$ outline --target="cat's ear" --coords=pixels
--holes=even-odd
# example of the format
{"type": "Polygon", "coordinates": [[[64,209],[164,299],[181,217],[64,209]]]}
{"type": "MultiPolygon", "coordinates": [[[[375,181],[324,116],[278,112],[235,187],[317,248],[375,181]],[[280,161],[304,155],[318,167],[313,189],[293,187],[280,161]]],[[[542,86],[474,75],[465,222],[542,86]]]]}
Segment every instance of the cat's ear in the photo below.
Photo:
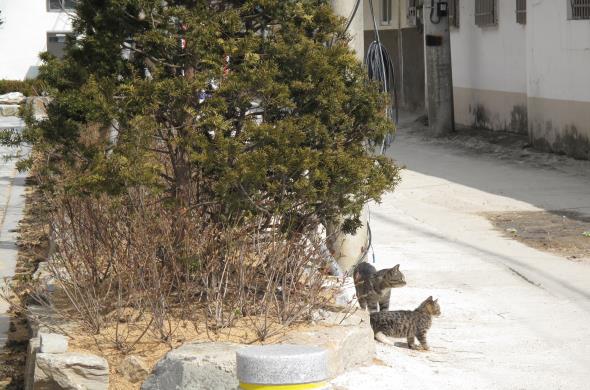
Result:
{"type": "Polygon", "coordinates": [[[434,300],[434,303],[437,303],[438,302],[438,298],[434,300]]]}
{"type": "Polygon", "coordinates": [[[427,301],[433,302],[431,301],[433,301],[433,297],[431,296],[430,295],[427,299],[427,301]]]}
{"type": "Polygon", "coordinates": [[[400,264],[397,264],[397,265],[393,267],[393,271],[398,271],[400,266],[400,264]]]}

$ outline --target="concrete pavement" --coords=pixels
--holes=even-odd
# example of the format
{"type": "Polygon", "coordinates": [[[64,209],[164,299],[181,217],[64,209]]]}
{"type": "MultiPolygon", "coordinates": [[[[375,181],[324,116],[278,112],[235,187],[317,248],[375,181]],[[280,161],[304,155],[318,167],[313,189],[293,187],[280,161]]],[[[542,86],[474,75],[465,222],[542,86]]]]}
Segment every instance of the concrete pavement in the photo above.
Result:
{"type": "MultiPolygon", "coordinates": [[[[481,213],[538,209],[557,210],[568,209],[590,213],[590,162],[569,161],[558,167],[520,161],[499,160],[496,155],[474,153],[461,146],[428,141],[405,133],[402,127],[390,154],[409,168],[403,172],[403,182],[395,192],[384,196],[382,204],[371,206],[371,219],[377,268],[389,267],[399,263],[408,283],[407,287],[392,290],[390,309],[413,309],[430,294],[439,299],[443,315],[435,320],[428,336],[432,349],[429,353],[406,349],[405,340],[399,340],[398,348],[378,344],[378,357],[384,364],[358,369],[339,378],[334,383],[349,389],[589,389],[590,378],[590,262],[575,263],[558,256],[536,250],[504,236],[495,230],[481,213]]],[[[555,157],[546,155],[547,162],[555,157]]]]}
{"type": "MultiPolygon", "coordinates": [[[[15,165],[23,151],[15,148],[0,147],[0,287],[4,286],[4,279],[12,277],[15,271],[18,249],[16,245],[18,223],[21,218],[25,200],[24,196],[26,183],[26,174],[18,172],[15,165]]],[[[4,346],[9,325],[9,319],[6,313],[10,305],[0,298],[0,349],[4,346]]],[[[12,117],[1,117],[0,122],[0,128],[11,128],[20,129],[25,125],[20,119],[12,117]]]]}

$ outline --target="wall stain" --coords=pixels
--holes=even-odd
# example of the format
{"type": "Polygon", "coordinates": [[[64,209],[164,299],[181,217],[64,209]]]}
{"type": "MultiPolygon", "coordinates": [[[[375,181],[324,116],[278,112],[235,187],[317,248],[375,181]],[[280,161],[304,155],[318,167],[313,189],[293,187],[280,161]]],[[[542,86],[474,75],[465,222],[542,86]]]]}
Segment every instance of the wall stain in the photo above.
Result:
{"type": "Polygon", "coordinates": [[[562,129],[554,128],[551,121],[546,121],[544,131],[540,123],[537,124],[531,133],[531,142],[536,149],[570,156],[576,159],[585,160],[590,160],[590,138],[586,135],[581,133],[575,125],[567,125],[562,129]],[[553,137],[553,141],[549,140],[553,137]],[[552,133],[555,136],[551,137],[552,133]]]}
{"type": "Polygon", "coordinates": [[[527,105],[515,105],[511,112],[511,118],[509,130],[518,133],[526,134],[528,131],[528,122],[527,105]]]}
{"type": "Polygon", "coordinates": [[[520,134],[528,134],[528,118],[526,105],[517,105],[513,106],[510,116],[510,120],[504,120],[501,118],[499,113],[492,116],[490,116],[490,112],[481,104],[477,104],[473,105],[469,105],[469,112],[472,118],[471,126],[475,128],[496,131],[502,131],[520,134]]]}
{"type": "Polygon", "coordinates": [[[473,117],[473,121],[472,126],[476,128],[485,129],[492,129],[490,123],[489,117],[487,112],[485,108],[482,104],[477,104],[474,106],[469,105],[469,111],[473,117]]]}

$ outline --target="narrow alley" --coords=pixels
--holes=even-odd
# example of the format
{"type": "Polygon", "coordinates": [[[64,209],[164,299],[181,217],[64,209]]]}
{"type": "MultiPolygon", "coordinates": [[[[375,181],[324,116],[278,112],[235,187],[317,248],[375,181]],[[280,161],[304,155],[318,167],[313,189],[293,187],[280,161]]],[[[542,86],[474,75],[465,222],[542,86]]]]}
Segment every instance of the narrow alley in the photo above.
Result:
{"type": "Polygon", "coordinates": [[[440,140],[431,140],[411,129],[415,122],[407,121],[401,127],[389,155],[408,168],[403,171],[403,182],[394,192],[384,196],[382,203],[371,207],[371,219],[377,268],[390,267],[399,263],[408,283],[407,287],[392,290],[390,309],[412,309],[430,295],[439,299],[443,315],[435,319],[428,335],[431,352],[410,351],[402,339],[395,348],[378,343],[378,357],[383,364],[357,370],[337,379],[334,384],[349,389],[587,389],[590,381],[590,347],[587,342],[590,335],[590,263],[587,259],[577,262],[529,247],[496,230],[484,215],[491,212],[548,210],[572,210],[590,215],[590,162],[538,154],[540,161],[554,161],[555,167],[535,163],[535,154],[516,160],[507,159],[503,150],[477,153],[468,146],[440,140]]]}

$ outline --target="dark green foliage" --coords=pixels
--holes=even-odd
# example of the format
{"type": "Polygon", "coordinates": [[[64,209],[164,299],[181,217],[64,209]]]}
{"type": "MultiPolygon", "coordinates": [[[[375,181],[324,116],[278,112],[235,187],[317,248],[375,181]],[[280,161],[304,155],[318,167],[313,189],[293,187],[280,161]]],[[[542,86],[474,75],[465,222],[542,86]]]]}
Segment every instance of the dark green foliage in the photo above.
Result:
{"type": "Polygon", "coordinates": [[[352,231],[358,224],[358,215],[364,203],[377,199],[398,181],[397,170],[390,160],[367,153],[367,142],[379,142],[394,126],[382,115],[386,100],[367,80],[365,73],[347,46],[347,37],[342,33],[344,21],[333,14],[328,1],[316,0],[232,0],[79,0],[74,28],[77,39],[71,38],[63,61],[45,54],[40,76],[55,99],[49,106],[49,119],[32,126],[24,138],[48,151],[65,189],[83,194],[102,192],[119,195],[138,185],[153,190],[164,204],[186,210],[211,204],[211,221],[223,221],[265,214],[268,226],[278,222],[285,228],[314,225],[341,215],[351,216],[345,225],[352,231]],[[109,136],[113,123],[117,130],[116,143],[109,136]],[[122,54],[122,46],[130,46],[127,60],[122,54]]]}
{"type": "Polygon", "coordinates": [[[3,94],[11,92],[20,92],[27,96],[36,96],[41,94],[44,90],[44,85],[40,80],[32,79],[22,81],[20,80],[0,80],[0,94],[3,94]]]}

